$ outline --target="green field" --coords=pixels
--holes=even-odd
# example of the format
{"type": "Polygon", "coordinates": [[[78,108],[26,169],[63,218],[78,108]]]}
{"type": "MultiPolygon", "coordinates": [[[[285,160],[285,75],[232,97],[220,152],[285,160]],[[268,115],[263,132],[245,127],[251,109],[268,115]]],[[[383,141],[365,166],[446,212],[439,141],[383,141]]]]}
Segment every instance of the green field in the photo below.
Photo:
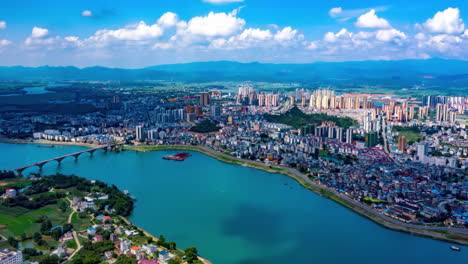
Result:
{"type": "Polygon", "coordinates": [[[49,220],[51,220],[53,226],[65,223],[69,214],[71,209],[69,209],[65,212],[60,211],[57,204],[48,205],[39,209],[31,211],[20,207],[9,208],[9,207],[0,206],[0,234],[6,237],[13,236],[21,236],[22,234],[31,235],[36,232],[39,232],[41,223],[36,223],[36,220],[41,216],[47,216],[49,220]]]}
{"type": "Polygon", "coordinates": [[[406,142],[409,144],[413,144],[411,143],[417,142],[422,138],[420,134],[420,131],[418,127],[408,127],[394,126],[392,130],[392,132],[397,132],[400,134],[394,138],[396,142],[398,140],[398,136],[405,136],[406,138],[406,142]]]}
{"type": "Polygon", "coordinates": [[[88,216],[84,218],[80,218],[78,215],[78,213],[74,213],[72,217],[72,224],[75,230],[80,231],[84,230],[88,227],[92,225],[91,224],[90,222],[91,218],[88,216]]]}

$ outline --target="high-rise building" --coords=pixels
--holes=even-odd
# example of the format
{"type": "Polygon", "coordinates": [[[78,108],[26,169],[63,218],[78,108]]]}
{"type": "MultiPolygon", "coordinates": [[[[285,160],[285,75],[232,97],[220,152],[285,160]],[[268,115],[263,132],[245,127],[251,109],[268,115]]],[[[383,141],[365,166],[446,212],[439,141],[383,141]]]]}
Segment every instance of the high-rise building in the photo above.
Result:
{"type": "Polygon", "coordinates": [[[371,133],[366,133],[365,140],[365,147],[373,147],[377,145],[377,132],[369,132],[371,133]]]}
{"type": "Polygon", "coordinates": [[[195,109],[195,113],[197,117],[202,117],[203,115],[203,111],[201,106],[196,106],[195,109]]]}
{"type": "Polygon", "coordinates": [[[399,151],[403,152],[404,151],[406,150],[406,137],[404,136],[399,136],[398,139],[398,147],[399,151]]]}
{"type": "Polygon", "coordinates": [[[353,136],[353,127],[352,129],[351,127],[347,129],[346,132],[346,143],[351,144],[352,144],[353,136]]]}
{"type": "Polygon", "coordinates": [[[428,152],[428,145],[425,143],[421,143],[417,145],[417,157],[419,161],[424,161],[426,156],[427,156],[428,152]]]}
{"type": "Polygon", "coordinates": [[[23,259],[22,252],[20,251],[14,251],[7,249],[2,249],[0,252],[0,264],[19,264],[23,263],[23,259]]]}
{"type": "Polygon", "coordinates": [[[454,124],[456,120],[456,112],[449,112],[449,115],[448,120],[450,124],[454,124]]]}
{"type": "Polygon", "coordinates": [[[201,94],[200,92],[200,105],[202,106],[209,105],[210,103],[210,94],[206,92],[202,92],[201,94]]]}
{"type": "Polygon", "coordinates": [[[221,115],[221,107],[219,105],[215,104],[211,106],[211,116],[215,118],[220,117],[221,115]]]}
{"type": "Polygon", "coordinates": [[[446,104],[437,104],[436,107],[436,120],[439,121],[448,121],[448,105],[446,104]]]}
{"type": "Polygon", "coordinates": [[[136,140],[140,140],[144,139],[143,128],[143,126],[136,126],[136,140]]]}

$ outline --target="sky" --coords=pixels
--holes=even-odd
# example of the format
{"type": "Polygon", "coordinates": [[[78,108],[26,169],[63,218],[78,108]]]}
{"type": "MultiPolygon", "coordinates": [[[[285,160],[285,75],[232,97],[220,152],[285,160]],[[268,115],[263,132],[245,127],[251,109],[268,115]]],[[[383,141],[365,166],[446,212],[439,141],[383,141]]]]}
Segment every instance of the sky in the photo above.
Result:
{"type": "Polygon", "coordinates": [[[468,25],[463,18],[468,19],[468,0],[393,0],[389,1],[369,0],[169,0],[83,0],[75,1],[53,0],[6,0],[0,2],[0,66],[22,65],[27,66],[74,66],[79,67],[98,66],[128,68],[140,68],[154,65],[206,61],[228,60],[243,62],[286,63],[305,63],[323,61],[393,60],[439,58],[468,60],[468,25]]]}

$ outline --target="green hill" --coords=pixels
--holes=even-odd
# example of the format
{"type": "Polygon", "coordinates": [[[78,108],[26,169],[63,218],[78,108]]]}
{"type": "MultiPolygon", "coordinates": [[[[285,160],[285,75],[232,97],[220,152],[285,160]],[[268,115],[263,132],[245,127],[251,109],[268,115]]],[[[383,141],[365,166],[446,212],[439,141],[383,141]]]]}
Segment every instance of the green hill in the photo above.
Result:
{"type": "Polygon", "coordinates": [[[291,126],[295,128],[299,128],[308,125],[312,125],[316,126],[320,125],[323,121],[331,121],[336,123],[336,125],[342,127],[346,129],[352,126],[356,126],[358,125],[356,121],[348,117],[341,117],[331,116],[324,114],[305,114],[295,106],[284,113],[279,115],[275,115],[265,114],[265,118],[268,122],[285,124],[291,126]]]}

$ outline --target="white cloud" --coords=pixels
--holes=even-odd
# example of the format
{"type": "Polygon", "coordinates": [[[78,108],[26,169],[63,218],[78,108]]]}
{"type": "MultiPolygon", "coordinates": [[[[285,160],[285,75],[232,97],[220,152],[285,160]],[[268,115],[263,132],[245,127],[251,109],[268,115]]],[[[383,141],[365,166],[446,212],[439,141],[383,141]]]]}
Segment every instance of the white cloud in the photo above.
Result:
{"type": "Polygon", "coordinates": [[[240,2],[244,2],[244,0],[203,0],[203,2],[214,4],[222,4],[231,3],[240,2]]]}
{"type": "Polygon", "coordinates": [[[5,39],[1,39],[3,40],[0,40],[0,47],[4,47],[10,45],[11,43],[11,41],[5,39]]]}
{"type": "Polygon", "coordinates": [[[306,42],[306,49],[310,50],[314,50],[318,48],[318,44],[314,41],[313,41],[309,43],[308,42],[308,46],[306,42]]]}
{"type": "Polygon", "coordinates": [[[429,32],[434,33],[446,33],[444,34],[462,33],[465,26],[462,19],[460,17],[460,10],[457,8],[448,8],[443,11],[440,11],[435,14],[433,18],[428,19],[423,25],[424,29],[425,29],[429,32]]]}
{"type": "Polygon", "coordinates": [[[331,17],[337,17],[338,15],[338,14],[342,13],[343,10],[342,7],[333,7],[335,8],[331,8],[328,13],[331,17]]]}
{"type": "Polygon", "coordinates": [[[380,41],[387,42],[391,41],[395,39],[405,39],[408,37],[402,32],[397,30],[392,28],[393,29],[378,30],[376,33],[376,39],[380,41]]]}
{"type": "Polygon", "coordinates": [[[468,38],[468,29],[466,30],[465,30],[463,35],[462,36],[462,37],[467,38],[468,38]]]}
{"type": "Polygon", "coordinates": [[[81,14],[81,16],[88,17],[94,16],[93,15],[93,13],[89,10],[84,10],[81,14]]]}
{"type": "Polygon", "coordinates": [[[78,41],[79,38],[75,36],[67,36],[69,37],[65,37],[65,40],[70,42],[74,42],[78,41]]]}
{"type": "Polygon", "coordinates": [[[271,48],[275,46],[280,46],[284,47],[299,44],[303,39],[303,35],[298,33],[298,31],[290,27],[286,27],[273,33],[268,29],[263,30],[256,28],[250,28],[246,29],[241,33],[237,35],[229,37],[228,39],[224,38],[219,38],[215,39],[210,43],[210,47],[217,49],[224,49],[231,50],[236,49],[259,48],[271,48]]]}
{"type": "Polygon", "coordinates": [[[290,27],[286,27],[276,33],[274,37],[275,40],[279,42],[285,42],[293,40],[297,38],[301,39],[302,40],[303,39],[303,35],[302,34],[298,34],[298,31],[290,27]]]}
{"type": "Polygon", "coordinates": [[[143,21],[141,21],[137,24],[133,24],[116,30],[111,30],[105,29],[99,30],[92,36],[87,39],[86,38],[86,42],[94,44],[98,46],[105,46],[111,43],[121,41],[125,41],[128,45],[132,42],[141,44],[158,38],[162,36],[164,32],[162,28],[158,24],[148,25],[143,21]]]}
{"type": "Polygon", "coordinates": [[[335,34],[336,33],[331,32],[327,32],[324,37],[324,41],[326,42],[330,42],[331,43],[335,42],[340,38],[347,37],[351,37],[353,34],[347,31],[347,29],[343,28],[340,31],[335,34]]]}
{"type": "Polygon", "coordinates": [[[360,28],[390,28],[391,26],[389,22],[386,19],[380,18],[376,15],[375,9],[371,9],[370,11],[360,16],[355,24],[355,26],[356,26],[360,28]]]}
{"type": "Polygon", "coordinates": [[[0,30],[4,29],[8,26],[7,25],[5,21],[0,21],[0,30]]]}
{"type": "Polygon", "coordinates": [[[179,19],[178,15],[172,12],[167,12],[161,16],[158,20],[157,22],[158,24],[159,25],[163,27],[171,27],[176,26],[179,21],[179,19]]]}
{"type": "Polygon", "coordinates": [[[249,29],[245,29],[239,36],[239,39],[242,40],[267,40],[272,38],[273,36],[270,30],[263,30],[256,28],[247,28],[249,29]]]}
{"type": "Polygon", "coordinates": [[[428,38],[424,44],[428,47],[433,48],[439,51],[444,52],[449,51],[453,51],[458,48],[458,45],[462,43],[463,40],[460,37],[448,34],[438,34],[440,35],[431,36],[428,38]]]}
{"type": "Polygon", "coordinates": [[[32,38],[42,38],[48,35],[49,32],[48,29],[37,27],[33,27],[31,35],[32,38]]]}
{"type": "Polygon", "coordinates": [[[185,30],[185,33],[188,34],[213,37],[220,36],[226,36],[230,35],[239,31],[243,28],[246,23],[244,19],[238,18],[230,14],[224,13],[218,13],[210,12],[207,16],[201,17],[194,17],[189,21],[185,30]]]}

